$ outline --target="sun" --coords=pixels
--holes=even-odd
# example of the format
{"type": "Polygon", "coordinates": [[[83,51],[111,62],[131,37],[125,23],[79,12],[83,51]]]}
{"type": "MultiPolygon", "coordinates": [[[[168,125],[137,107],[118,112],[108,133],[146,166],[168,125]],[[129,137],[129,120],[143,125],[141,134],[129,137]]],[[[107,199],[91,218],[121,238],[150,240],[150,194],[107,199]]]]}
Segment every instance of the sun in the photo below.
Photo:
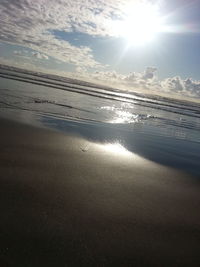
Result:
{"type": "Polygon", "coordinates": [[[122,37],[127,40],[128,45],[141,45],[145,44],[154,40],[158,32],[162,31],[162,19],[158,13],[158,9],[156,5],[144,4],[133,4],[126,7],[123,11],[124,15],[122,19],[114,22],[112,27],[115,35],[119,37],[122,37]]]}

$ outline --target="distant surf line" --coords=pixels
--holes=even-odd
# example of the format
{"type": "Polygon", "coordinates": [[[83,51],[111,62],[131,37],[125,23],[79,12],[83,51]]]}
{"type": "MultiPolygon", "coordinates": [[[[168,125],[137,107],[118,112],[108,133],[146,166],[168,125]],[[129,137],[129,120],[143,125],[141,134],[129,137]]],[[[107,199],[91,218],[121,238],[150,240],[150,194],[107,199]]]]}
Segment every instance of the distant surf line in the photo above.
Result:
{"type": "MultiPolygon", "coordinates": [[[[8,73],[8,74],[0,72],[0,77],[8,79],[15,80],[22,82],[29,83],[52,88],[71,92],[81,94],[88,95],[94,97],[101,98],[113,101],[125,102],[126,103],[143,106],[148,108],[152,108],[165,111],[192,117],[196,117],[199,118],[200,116],[200,112],[195,109],[175,105],[171,105],[167,103],[159,103],[154,101],[138,99],[133,99],[133,96],[130,95],[130,97],[126,96],[122,96],[114,94],[111,92],[105,92],[107,93],[92,90],[85,88],[75,88],[79,86],[85,87],[83,86],[85,85],[79,85],[78,83],[76,87],[75,87],[70,84],[71,83],[65,84],[61,84],[53,82],[43,81],[40,78],[39,81],[38,81],[32,78],[26,77],[20,77],[19,75],[13,74],[8,73]],[[171,110],[164,107],[170,107],[174,109],[188,110],[194,112],[193,114],[185,113],[175,110],[171,110]]],[[[48,78],[42,78],[48,80],[52,80],[48,78]]],[[[92,87],[95,89],[97,88],[92,87]]],[[[27,74],[30,75],[32,74],[27,74]]]]}

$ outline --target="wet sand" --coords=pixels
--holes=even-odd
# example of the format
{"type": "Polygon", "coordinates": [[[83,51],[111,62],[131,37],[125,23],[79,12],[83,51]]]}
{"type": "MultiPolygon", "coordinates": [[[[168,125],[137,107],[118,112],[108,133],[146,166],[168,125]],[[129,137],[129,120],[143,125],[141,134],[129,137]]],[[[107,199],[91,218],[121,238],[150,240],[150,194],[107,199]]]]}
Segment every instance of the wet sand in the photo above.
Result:
{"type": "Polygon", "coordinates": [[[0,245],[0,266],[169,266],[200,266],[200,184],[198,180],[188,175],[152,162],[130,153],[125,154],[108,151],[105,147],[74,136],[69,136],[48,130],[36,128],[7,120],[1,119],[0,124],[0,245]]]}

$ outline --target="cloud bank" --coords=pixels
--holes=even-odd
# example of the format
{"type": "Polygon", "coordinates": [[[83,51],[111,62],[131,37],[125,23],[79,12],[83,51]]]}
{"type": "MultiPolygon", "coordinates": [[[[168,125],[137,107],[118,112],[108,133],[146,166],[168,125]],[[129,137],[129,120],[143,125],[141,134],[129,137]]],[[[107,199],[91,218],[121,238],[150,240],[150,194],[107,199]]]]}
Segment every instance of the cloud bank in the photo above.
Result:
{"type": "Polygon", "coordinates": [[[96,71],[93,75],[94,78],[101,81],[107,81],[115,85],[123,85],[131,89],[136,90],[140,89],[144,90],[144,89],[150,92],[159,93],[165,93],[188,97],[200,98],[200,81],[195,81],[190,78],[185,79],[181,79],[179,76],[171,78],[167,78],[161,81],[158,78],[156,74],[157,70],[155,67],[147,67],[144,72],[133,72],[127,75],[123,75],[118,73],[114,71],[107,72],[99,71],[101,72],[96,71]]]}
{"type": "Polygon", "coordinates": [[[51,57],[57,58],[59,60],[79,66],[85,66],[91,68],[99,67],[102,65],[95,60],[92,51],[89,47],[78,47],[71,45],[68,41],[56,38],[52,31],[58,30],[61,31],[72,32],[76,31],[96,35],[106,35],[107,33],[104,25],[116,8],[114,8],[114,1],[78,1],[70,0],[66,1],[62,0],[38,0],[34,1],[28,0],[2,0],[0,3],[0,40],[9,43],[19,45],[30,48],[51,57]]]}

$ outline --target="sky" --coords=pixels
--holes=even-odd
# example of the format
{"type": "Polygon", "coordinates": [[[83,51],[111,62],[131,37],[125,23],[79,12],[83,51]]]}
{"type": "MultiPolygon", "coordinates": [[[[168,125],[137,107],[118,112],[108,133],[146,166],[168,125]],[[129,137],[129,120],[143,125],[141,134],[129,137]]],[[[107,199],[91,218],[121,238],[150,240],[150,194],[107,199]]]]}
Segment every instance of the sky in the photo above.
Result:
{"type": "Polygon", "coordinates": [[[16,0],[0,0],[0,63],[38,71],[57,74],[110,85],[115,87],[148,92],[200,99],[200,2],[196,0],[16,0]]]}

